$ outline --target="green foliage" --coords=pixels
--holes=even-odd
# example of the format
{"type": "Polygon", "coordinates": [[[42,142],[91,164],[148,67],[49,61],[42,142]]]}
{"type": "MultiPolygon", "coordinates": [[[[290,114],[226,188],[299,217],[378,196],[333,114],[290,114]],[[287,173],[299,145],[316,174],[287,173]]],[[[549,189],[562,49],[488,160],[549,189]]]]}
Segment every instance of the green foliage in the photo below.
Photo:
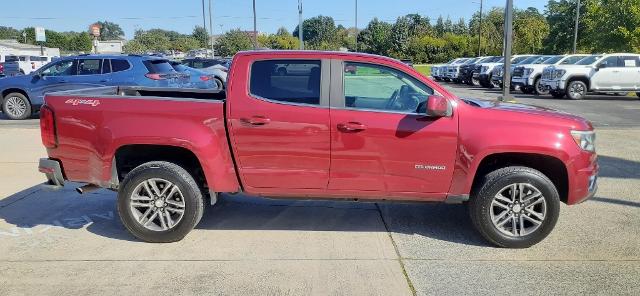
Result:
{"type": "Polygon", "coordinates": [[[240,51],[248,50],[253,48],[253,43],[249,35],[245,32],[238,29],[233,29],[235,30],[228,31],[217,40],[215,46],[216,53],[222,56],[231,56],[240,51]]]}
{"type": "Polygon", "coordinates": [[[21,38],[22,38],[21,33],[20,31],[11,27],[0,26],[0,39],[12,39],[17,40],[21,38]]]}
{"type": "MultiPolygon", "coordinates": [[[[572,52],[573,45],[577,0],[550,0],[547,5],[546,10],[546,19],[549,26],[549,33],[544,42],[544,53],[567,53],[572,52]]],[[[584,38],[580,38],[578,44],[578,48],[584,49],[585,46],[581,40],[587,40],[584,38]]],[[[584,30],[584,22],[580,22],[579,29],[580,34],[583,34],[584,30]]],[[[585,6],[587,0],[582,1],[581,11],[584,11],[585,6]]]]}
{"type": "MultiPolygon", "coordinates": [[[[338,30],[332,17],[324,16],[320,15],[315,17],[310,18],[303,21],[303,37],[306,45],[309,49],[332,50],[337,50],[339,47],[339,40],[337,32],[338,30]]],[[[298,37],[299,28],[297,26],[293,32],[293,36],[298,37]]]]}
{"type": "Polygon", "coordinates": [[[583,21],[585,29],[585,37],[592,41],[587,45],[591,51],[604,52],[617,52],[619,51],[628,52],[640,50],[640,1],[636,0],[591,0],[584,3],[586,7],[583,21]]]}
{"type": "Polygon", "coordinates": [[[361,46],[361,51],[376,54],[387,55],[391,49],[391,41],[392,25],[374,18],[367,26],[367,27],[358,33],[358,41],[361,46]]]}
{"type": "Polygon", "coordinates": [[[99,39],[103,41],[108,40],[119,40],[124,39],[125,34],[122,28],[117,24],[112,22],[106,21],[99,21],[95,23],[100,25],[100,35],[99,39]]]}
{"type": "Polygon", "coordinates": [[[272,49],[288,50],[299,49],[299,39],[293,36],[284,28],[280,28],[276,34],[266,35],[258,35],[258,42],[261,47],[272,49]]]}
{"type": "Polygon", "coordinates": [[[204,27],[200,26],[196,26],[193,31],[192,33],[192,37],[199,41],[198,42],[200,47],[208,47],[209,34],[207,30],[204,27]]]}

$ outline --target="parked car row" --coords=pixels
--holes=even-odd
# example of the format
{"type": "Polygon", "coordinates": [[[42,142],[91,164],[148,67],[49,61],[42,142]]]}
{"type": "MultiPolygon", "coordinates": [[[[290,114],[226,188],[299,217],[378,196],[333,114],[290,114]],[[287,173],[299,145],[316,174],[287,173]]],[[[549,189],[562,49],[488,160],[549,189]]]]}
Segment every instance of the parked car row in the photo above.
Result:
{"type": "MultiPolygon", "coordinates": [[[[160,57],[135,55],[79,55],[60,58],[43,66],[22,75],[0,78],[0,102],[2,112],[10,119],[26,119],[39,110],[43,102],[43,98],[46,93],[104,86],[139,86],[169,88],[224,89],[226,78],[226,67],[218,68],[214,70],[193,68],[183,63],[160,57]]],[[[10,63],[4,63],[2,68],[6,71],[10,63]]]]}
{"type": "MultiPolygon", "coordinates": [[[[556,98],[567,98],[577,100],[585,98],[589,93],[623,93],[634,92],[640,98],[640,55],[631,53],[608,54],[534,55],[516,55],[512,57],[510,70],[512,90],[518,90],[525,94],[550,95],[556,98]]],[[[504,74],[504,58],[499,56],[490,56],[474,58],[461,58],[455,59],[445,64],[435,65],[431,69],[431,76],[437,81],[460,83],[488,88],[502,87],[504,74]]]]}

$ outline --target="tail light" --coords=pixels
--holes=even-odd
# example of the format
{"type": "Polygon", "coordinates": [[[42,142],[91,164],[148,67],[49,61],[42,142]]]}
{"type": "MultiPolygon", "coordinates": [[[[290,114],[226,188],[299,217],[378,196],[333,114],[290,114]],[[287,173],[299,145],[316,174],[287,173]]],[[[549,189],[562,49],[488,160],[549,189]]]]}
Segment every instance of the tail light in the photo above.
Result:
{"type": "Polygon", "coordinates": [[[54,113],[50,108],[45,105],[41,108],[40,113],[40,118],[41,136],[43,145],[47,148],[57,148],[57,137],[56,133],[54,113]]]}
{"type": "Polygon", "coordinates": [[[145,74],[145,78],[146,77],[153,80],[162,80],[166,79],[160,74],[154,73],[147,73],[149,74],[145,74]]]}
{"type": "Polygon", "coordinates": [[[4,65],[2,64],[0,64],[0,73],[3,73],[4,71],[4,65]]]}
{"type": "Polygon", "coordinates": [[[200,76],[200,80],[203,81],[207,81],[211,80],[211,77],[210,76],[202,75],[204,76],[200,76]]]}

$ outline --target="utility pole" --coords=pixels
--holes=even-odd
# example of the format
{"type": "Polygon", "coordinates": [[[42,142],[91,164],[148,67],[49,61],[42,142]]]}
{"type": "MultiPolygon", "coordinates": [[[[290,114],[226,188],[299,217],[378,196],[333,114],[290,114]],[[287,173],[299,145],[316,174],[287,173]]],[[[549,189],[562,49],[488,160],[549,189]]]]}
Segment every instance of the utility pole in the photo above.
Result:
{"type": "Polygon", "coordinates": [[[478,33],[478,57],[482,56],[481,55],[481,42],[482,26],[482,22],[483,4],[483,0],[480,0],[479,22],[478,33]]]}
{"type": "Polygon", "coordinates": [[[574,55],[577,51],[577,47],[578,31],[579,22],[580,12],[581,1],[579,0],[578,0],[576,10],[577,10],[576,14],[575,25],[574,35],[573,50],[574,55]]]}
{"type": "Polygon", "coordinates": [[[202,8],[203,24],[203,29],[205,29],[205,32],[207,27],[206,24],[205,5],[205,0],[202,0],[202,8]]]}
{"type": "Polygon", "coordinates": [[[211,57],[214,58],[215,58],[215,53],[213,39],[214,33],[213,29],[212,12],[212,0],[210,0],[208,1],[209,7],[209,29],[210,33],[209,40],[208,40],[210,45],[211,51],[211,57]]]}
{"type": "Polygon", "coordinates": [[[256,9],[256,5],[255,0],[253,0],[253,36],[254,50],[256,50],[258,46],[257,43],[257,32],[256,9]]]}
{"type": "Polygon", "coordinates": [[[355,0],[355,51],[358,52],[358,39],[357,41],[358,35],[358,0],[355,0]]]}
{"type": "Polygon", "coordinates": [[[298,0],[298,5],[299,19],[298,34],[299,36],[300,50],[304,50],[303,31],[303,17],[302,13],[303,11],[302,0],[298,0]]]}
{"type": "Polygon", "coordinates": [[[510,69],[511,67],[512,45],[513,41],[512,37],[513,31],[513,0],[506,0],[505,18],[505,22],[504,26],[505,30],[504,56],[504,60],[503,89],[503,95],[498,99],[501,101],[510,101],[511,99],[510,89],[511,81],[511,73],[510,69]]]}

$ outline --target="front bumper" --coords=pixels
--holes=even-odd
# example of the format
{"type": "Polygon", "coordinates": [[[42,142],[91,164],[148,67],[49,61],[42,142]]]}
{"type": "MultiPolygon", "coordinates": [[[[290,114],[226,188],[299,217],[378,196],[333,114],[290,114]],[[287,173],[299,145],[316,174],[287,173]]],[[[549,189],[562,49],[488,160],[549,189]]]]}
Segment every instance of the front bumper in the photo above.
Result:
{"type": "Polygon", "coordinates": [[[525,77],[513,77],[512,80],[511,84],[515,86],[524,87],[533,86],[529,83],[529,79],[525,77]]]}
{"type": "Polygon", "coordinates": [[[62,171],[60,162],[56,160],[45,158],[41,158],[39,161],[38,171],[45,174],[48,181],[51,185],[62,186],[64,185],[64,177],[62,171]]]}
{"type": "Polygon", "coordinates": [[[540,83],[540,84],[547,89],[553,91],[564,91],[565,89],[564,81],[560,80],[542,79],[541,78],[540,83]]]}
{"type": "Polygon", "coordinates": [[[592,155],[588,161],[576,159],[576,164],[589,164],[579,169],[570,170],[569,173],[570,183],[569,181],[570,189],[567,203],[570,205],[581,203],[591,198],[596,194],[598,187],[598,179],[599,167],[596,156],[592,155]]]}

